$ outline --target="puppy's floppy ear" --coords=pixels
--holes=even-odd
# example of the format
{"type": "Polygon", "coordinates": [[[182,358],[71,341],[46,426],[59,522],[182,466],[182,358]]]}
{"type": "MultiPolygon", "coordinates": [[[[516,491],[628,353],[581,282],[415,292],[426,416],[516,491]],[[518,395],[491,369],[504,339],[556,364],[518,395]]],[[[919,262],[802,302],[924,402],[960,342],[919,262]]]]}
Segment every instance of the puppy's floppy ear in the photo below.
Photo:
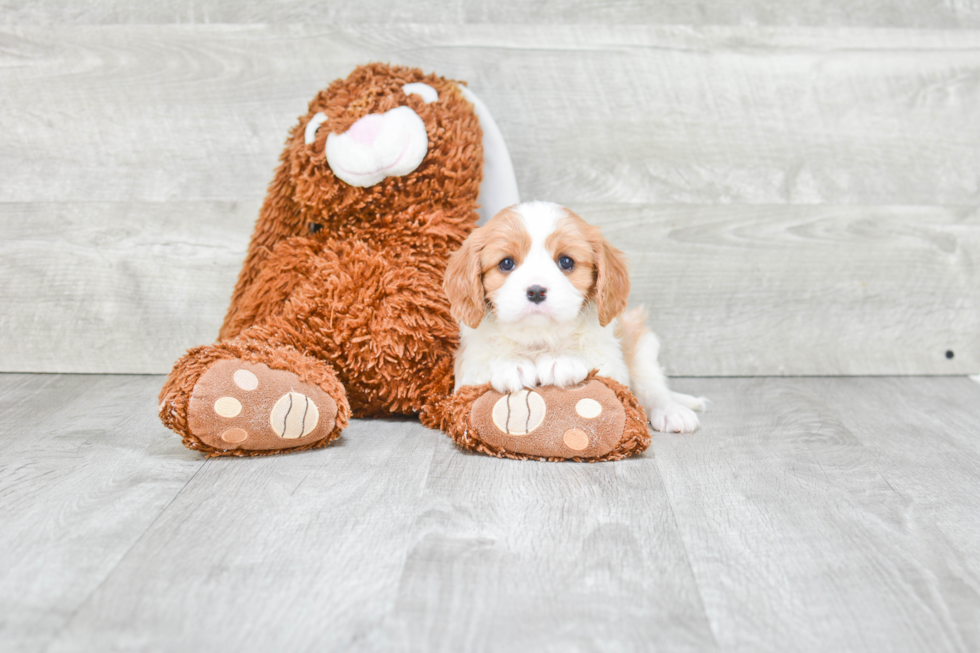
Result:
{"type": "Polygon", "coordinates": [[[605,326],[626,309],[630,291],[629,269],[628,262],[623,252],[612,246],[602,235],[598,228],[591,227],[590,239],[595,255],[596,266],[595,297],[601,327],[605,326]]]}
{"type": "Polygon", "coordinates": [[[450,302],[452,316],[459,322],[473,328],[477,328],[485,315],[486,309],[480,254],[484,244],[482,228],[478,228],[469,235],[458,250],[450,256],[444,279],[444,288],[450,302]]]}

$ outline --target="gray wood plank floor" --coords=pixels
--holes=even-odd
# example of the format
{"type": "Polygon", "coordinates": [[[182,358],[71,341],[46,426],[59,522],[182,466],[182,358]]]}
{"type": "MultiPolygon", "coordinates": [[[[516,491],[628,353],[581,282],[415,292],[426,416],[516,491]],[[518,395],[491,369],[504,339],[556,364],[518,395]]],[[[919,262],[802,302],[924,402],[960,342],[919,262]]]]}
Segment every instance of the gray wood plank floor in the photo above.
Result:
{"type": "Polygon", "coordinates": [[[152,412],[159,376],[38,375],[0,374],[0,651],[260,651],[264,650],[605,651],[692,650],[755,651],[967,651],[980,649],[980,385],[963,377],[675,379],[676,389],[704,394],[714,401],[694,436],[655,435],[651,449],[638,459],[599,465],[551,464],[504,461],[461,452],[444,436],[409,420],[355,421],[337,445],[322,451],[260,459],[203,461],[160,425],[152,412]]]}

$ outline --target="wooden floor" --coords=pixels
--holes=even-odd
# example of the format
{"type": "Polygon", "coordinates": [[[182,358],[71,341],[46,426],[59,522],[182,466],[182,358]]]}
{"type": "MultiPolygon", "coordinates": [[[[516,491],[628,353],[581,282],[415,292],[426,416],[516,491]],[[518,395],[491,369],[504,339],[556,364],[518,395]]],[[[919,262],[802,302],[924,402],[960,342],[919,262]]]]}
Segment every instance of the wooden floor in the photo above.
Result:
{"type": "Polygon", "coordinates": [[[980,647],[980,385],[964,377],[677,379],[676,389],[708,395],[714,402],[695,436],[657,435],[644,457],[596,465],[505,461],[461,452],[444,436],[409,420],[355,421],[337,445],[321,451],[259,459],[204,461],[158,423],[152,409],[162,377],[5,374],[0,383],[0,651],[308,651],[683,651],[977,651],[980,647]]]}

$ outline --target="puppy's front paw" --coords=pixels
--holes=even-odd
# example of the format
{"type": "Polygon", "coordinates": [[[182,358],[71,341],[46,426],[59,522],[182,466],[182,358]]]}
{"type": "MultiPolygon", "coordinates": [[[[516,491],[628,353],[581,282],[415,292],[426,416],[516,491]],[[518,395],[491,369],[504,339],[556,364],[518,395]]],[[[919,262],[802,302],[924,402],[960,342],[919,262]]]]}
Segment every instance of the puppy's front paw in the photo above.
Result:
{"type": "Polygon", "coordinates": [[[531,361],[519,359],[509,359],[493,363],[490,382],[492,387],[498,392],[505,394],[516,392],[526,387],[531,388],[535,386],[536,377],[535,366],[531,361]]]}
{"type": "Polygon", "coordinates": [[[656,431],[678,433],[692,433],[699,428],[699,419],[694,411],[676,402],[665,403],[647,408],[648,418],[652,426],[656,431]]]}
{"type": "Polygon", "coordinates": [[[577,384],[584,380],[588,376],[589,368],[583,359],[573,356],[545,356],[538,359],[535,368],[538,383],[543,386],[552,385],[562,388],[577,384]]]}

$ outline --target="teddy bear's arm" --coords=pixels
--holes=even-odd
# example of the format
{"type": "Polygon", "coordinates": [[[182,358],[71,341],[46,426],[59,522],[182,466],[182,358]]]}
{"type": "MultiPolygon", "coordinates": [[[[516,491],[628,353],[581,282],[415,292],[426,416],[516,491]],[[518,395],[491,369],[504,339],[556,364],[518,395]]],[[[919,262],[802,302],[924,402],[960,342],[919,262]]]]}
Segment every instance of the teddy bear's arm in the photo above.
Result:
{"type": "Polygon", "coordinates": [[[232,302],[219,338],[223,340],[235,337],[250,326],[261,324],[278,312],[300,283],[309,277],[314,258],[323,245],[310,238],[294,237],[278,244],[263,262],[257,274],[252,280],[232,302]]]}
{"type": "MultiPolygon", "coordinates": [[[[262,292],[270,288],[267,279],[257,279],[263,270],[267,270],[270,256],[282,242],[306,233],[302,228],[303,217],[294,199],[295,187],[290,175],[289,163],[284,156],[270,186],[249,244],[248,251],[234,290],[229,308],[219,335],[220,340],[230,339],[255,322],[255,306],[250,306],[262,292]]],[[[267,304],[260,302],[263,307],[267,304]]]]}

